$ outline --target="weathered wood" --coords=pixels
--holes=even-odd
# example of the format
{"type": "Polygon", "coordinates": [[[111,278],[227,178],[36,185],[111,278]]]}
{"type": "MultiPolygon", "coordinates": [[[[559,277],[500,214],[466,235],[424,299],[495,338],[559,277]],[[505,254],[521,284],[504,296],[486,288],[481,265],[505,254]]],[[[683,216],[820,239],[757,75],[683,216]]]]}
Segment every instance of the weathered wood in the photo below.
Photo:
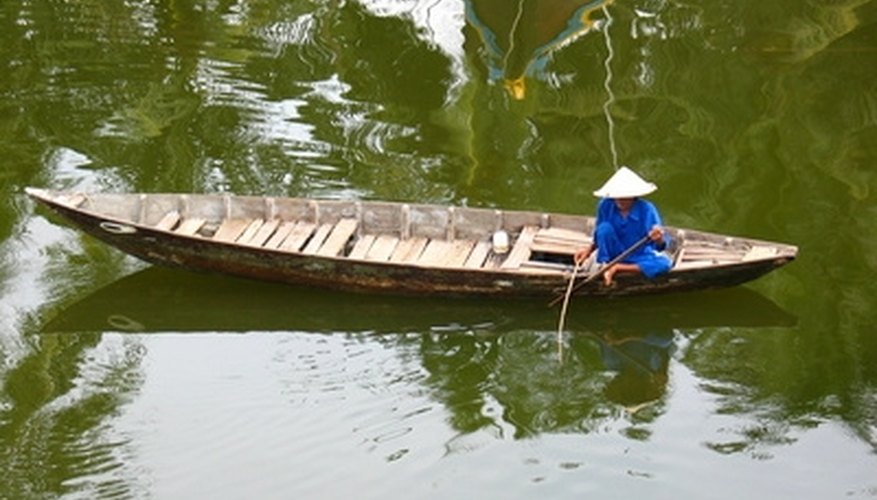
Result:
{"type": "Polygon", "coordinates": [[[707,268],[712,267],[716,264],[711,260],[693,260],[691,261],[679,262],[674,266],[673,270],[683,270],[699,268],[707,268]]]}
{"type": "Polygon", "coordinates": [[[212,239],[219,242],[233,242],[237,240],[239,236],[243,233],[251,222],[251,220],[237,218],[239,219],[225,219],[219,227],[212,239]]]}
{"type": "Polygon", "coordinates": [[[60,196],[58,199],[58,202],[69,206],[73,208],[78,208],[85,202],[87,198],[84,194],[80,193],[75,193],[73,194],[60,196]]]}
{"type": "Polygon", "coordinates": [[[442,239],[431,239],[417,261],[418,264],[424,266],[440,266],[446,256],[453,249],[453,243],[442,239]]]}
{"type": "Polygon", "coordinates": [[[166,231],[171,231],[178,224],[181,219],[179,212],[175,211],[171,211],[166,214],[155,226],[156,229],[166,231]]]}
{"type": "Polygon", "coordinates": [[[322,224],[316,229],[308,242],[302,250],[302,253],[307,254],[316,254],[318,250],[322,245],[331,231],[334,225],[330,223],[322,224]]]}
{"type": "Polygon", "coordinates": [[[439,266],[444,267],[462,267],[475,246],[476,242],[471,240],[455,240],[444,258],[440,261],[439,266]]]}
{"type": "Polygon", "coordinates": [[[280,224],[280,220],[274,219],[263,223],[258,231],[250,238],[245,241],[242,237],[239,241],[239,243],[245,244],[250,246],[261,247],[266,244],[269,239],[275,232],[280,224]]]}
{"type": "Polygon", "coordinates": [[[573,270],[575,266],[571,265],[553,262],[533,261],[525,261],[521,263],[521,268],[538,268],[544,270],[551,270],[561,272],[569,272],[573,270]]]}
{"type": "Polygon", "coordinates": [[[398,237],[390,235],[381,235],[376,238],[374,243],[368,251],[366,255],[366,260],[377,261],[387,261],[392,254],[399,241],[398,237]]]}
{"type": "Polygon", "coordinates": [[[749,261],[768,258],[774,258],[777,254],[777,249],[773,247],[759,246],[753,246],[742,258],[743,261],[749,261]]]}
{"type": "Polygon", "coordinates": [[[278,249],[284,241],[296,227],[296,222],[283,222],[264,244],[262,248],[271,249],[278,249]]]}
{"type": "Polygon", "coordinates": [[[181,235],[190,236],[195,235],[200,228],[204,225],[206,221],[201,218],[190,218],[182,221],[182,222],[177,228],[174,232],[181,235]]]}
{"type": "Polygon", "coordinates": [[[476,269],[482,267],[490,251],[492,246],[489,241],[479,241],[475,246],[465,261],[463,267],[471,269],[476,269]]]}
{"type": "MultiPolygon", "coordinates": [[[[88,194],[78,210],[67,204],[73,194],[28,188],[26,193],[102,240],[147,261],[261,279],[367,291],[391,291],[405,293],[456,295],[548,296],[557,292],[569,278],[569,267],[542,261],[533,249],[568,255],[590,241],[584,230],[593,228],[593,217],[458,207],[452,212],[433,205],[410,204],[407,216],[403,216],[402,204],[285,198],[273,199],[227,195],[151,195],[88,194]],[[494,254],[488,236],[499,228],[515,235],[509,253],[494,254]],[[160,224],[176,229],[170,232],[152,230],[160,224]],[[200,236],[196,245],[181,234],[200,236]],[[342,257],[351,239],[355,238],[348,257],[342,257]],[[338,222],[344,219],[360,220],[358,225],[338,222]],[[301,255],[302,246],[318,255],[301,255]],[[453,213],[454,227],[450,229],[448,213],[453,213]],[[236,245],[221,244],[219,240],[236,241],[236,245]],[[174,210],[182,217],[172,222],[174,210]],[[409,230],[409,238],[398,237],[409,230]]],[[[746,282],[796,259],[798,249],[791,245],[686,230],[685,237],[676,238],[676,265],[667,275],[651,279],[628,274],[613,287],[606,287],[598,280],[587,282],[580,292],[589,295],[620,295],[667,292],[731,286],[746,282]]],[[[680,235],[683,229],[668,227],[672,235],[680,235]]]]}
{"type": "Polygon", "coordinates": [[[245,244],[250,241],[264,224],[264,220],[260,218],[252,221],[246,228],[236,241],[240,243],[245,244]]]}
{"type": "Polygon", "coordinates": [[[686,250],[684,254],[684,260],[708,260],[712,259],[729,260],[740,260],[744,257],[744,253],[732,252],[695,252],[686,250]]]}
{"type": "Polygon", "coordinates": [[[299,251],[314,231],[316,225],[309,222],[298,222],[279,246],[278,249],[288,251],[299,251]]]}
{"type": "Polygon", "coordinates": [[[532,253],[538,253],[536,252],[567,255],[572,255],[585,247],[585,245],[549,243],[539,242],[534,242],[530,247],[532,253]]]}
{"type": "Polygon", "coordinates": [[[358,225],[357,219],[341,219],[334,227],[326,240],[316,253],[321,256],[335,256],[339,255],[349,239],[350,239],[358,225]]]}
{"type": "Polygon", "coordinates": [[[539,228],[535,226],[525,226],[522,230],[516,241],[514,246],[501,266],[502,269],[514,269],[519,267],[522,262],[528,259],[531,253],[530,246],[532,245],[535,235],[539,228]]]}
{"type": "Polygon", "coordinates": [[[357,240],[348,257],[352,259],[364,259],[368,251],[374,243],[376,236],[371,234],[364,235],[357,240]]]}
{"type": "Polygon", "coordinates": [[[400,240],[389,260],[392,262],[403,263],[409,263],[416,262],[428,242],[428,239],[423,237],[414,237],[416,238],[411,238],[400,240]]]}
{"type": "Polygon", "coordinates": [[[574,243],[587,244],[591,242],[591,236],[585,232],[577,231],[561,228],[552,227],[548,228],[540,229],[537,233],[534,239],[535,241],[546,240],[557,241],[557,240],[574,243]]]}

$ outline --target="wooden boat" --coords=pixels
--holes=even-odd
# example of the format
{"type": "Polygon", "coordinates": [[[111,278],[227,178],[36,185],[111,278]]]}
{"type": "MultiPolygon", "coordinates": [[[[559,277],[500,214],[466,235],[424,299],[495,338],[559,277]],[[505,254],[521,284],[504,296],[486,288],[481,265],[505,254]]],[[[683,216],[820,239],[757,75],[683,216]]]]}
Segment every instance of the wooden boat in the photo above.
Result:
{"type": "MultiPolygon", "coordinates": [[[[405,203],[240,196],[228,194],[125,194],[62,192],[28,188],[27,193],[93,236],[129,254],[154,263],[266,280],[357,291],[419,294],[502,296],[555,296],[564,291],[572,272],[572,254],[589,243],[595,219],[578,215],[405,203]]],[[[579,287],[579,295],[621,295],[650,294],[733,286],[750,281],[795,259],[798,248],[790,245],[667,227],[675,243],[670,251],[674,264],[670,272],[652,280],[636,275],[617,275],[613,286],[607,287],[598,279],[579,287]]]]}

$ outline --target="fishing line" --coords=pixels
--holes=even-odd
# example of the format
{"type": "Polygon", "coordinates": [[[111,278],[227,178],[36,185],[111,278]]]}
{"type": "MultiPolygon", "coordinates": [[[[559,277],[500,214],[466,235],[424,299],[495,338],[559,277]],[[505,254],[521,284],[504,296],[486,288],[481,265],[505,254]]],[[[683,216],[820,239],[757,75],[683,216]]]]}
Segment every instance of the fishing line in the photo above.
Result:
{"type": "Polygon", "coordinates": [[[606,77],[604,81],[604,87],[607,93],[607,99],[603,107],[603,111],[607,122],[610,151],[612,156],[613,166],[616,171],[619,167],[618,156],[615,140],[615,124],[609,109],[615,100],[615,96],[611,88],[611,84],[613,76],[611,62],[614,57],[614,52],[610,37],[609,30],[613,20],[606,4],[604,4],[602,8],[606,18],[603,29],[604,37],[607,49],[607,56],[604,62],[604,66],[606,71],[606,77]]]}

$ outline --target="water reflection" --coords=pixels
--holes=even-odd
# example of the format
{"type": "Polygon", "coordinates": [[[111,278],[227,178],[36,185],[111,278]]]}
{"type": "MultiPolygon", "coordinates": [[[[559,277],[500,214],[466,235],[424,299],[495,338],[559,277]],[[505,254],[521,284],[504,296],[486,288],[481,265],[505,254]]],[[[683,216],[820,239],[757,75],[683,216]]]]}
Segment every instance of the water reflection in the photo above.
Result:
{"type": "Polygon", "coordinates": [[[136,344],[124,342],[120,345],[105,346],[103,351],[94,350],[102,339],[98,333],[31,338],[31,352],[15,366],[4,373],[4,389],[0,407],[0,466],[6,472],[0,494],[5,498],[28,498],[98,491],[107,496],[130,496],[134,494],[125,481],[116,474],[130,456],[127,437],[119,435],[113,428],[112,418],[137,391],[142,379],[140,375],[143,352],[136,344]]]}
{"type": "Polygon", "coordinates": [[[648,404],[659,400],[665,393],[668,380],[669,361],[675,348],[673,331],[662,331],[650,332],[643,335],[630,334],[616,330],[593,336],[598,343],[602,360],[605,367],[616,374],[607,384],[605,390],[608,399],[627,408],[634,413],[648,404]]]}
{"type": "Polygon", "coordinates": [[[596,24],[598,11],[612,0],[466,0],[467,20],[477,31],[486,50],[489,76],[493,80],[501,80],[505,88],[514,99],[524,99],[526,90],[525,78],[536,76],[543,72],[553,52],[566,45],[591,30],[596,24]]]}
{"type": "MultiPolygon", "coordinates": [[[[557,311],[538,301],[515,301],[435,299],[349,294],[259,282],[159,267],[149,267],[105,286],[60,311],[46,311],[47,320],[39,329],[45,333],[62,332],[194,332],[297,331],[331,333],[336,332],[380,333],[485,331],[496,334],[526,329],[545,331],[556,327],[557,311]]],[[[745,287],[720,291],[664,297],[639,297],[622,300],[573,302],[566,322],[572,330],[638,331],[644,328],[698,328],[706,326],[791,326],[796,320],[767,298],[745,287]]]]}
{"type": "Polygon", "coordinates": [[[452,415],[451,426],[463,433],[504,426],[516,438],[547,432],[590,432],[604,423],[635,414],[641,423],[652,421],[662,414],[670,361],[681,337],[695,337],[705,330],[718,327],[762,328],[794,326],[796,319],[761,295],[743,287],[712,293],[599,301],[585,300],[574,303],[567,320],[569,331],[562,339],[562,360],[558,359],[558,340],[554,329],[557,311],[540,302],[430,300],[399,297],[363,296],[285,286],[151,267],[106,286],[66,308],[46,315],[55,317],[40,327],[44,338],[65,338],[68,333],[121,331],[138,333],[287,331],[364,336],[405,352],[415,352],[428,375],[423,383],[452,415]]]}

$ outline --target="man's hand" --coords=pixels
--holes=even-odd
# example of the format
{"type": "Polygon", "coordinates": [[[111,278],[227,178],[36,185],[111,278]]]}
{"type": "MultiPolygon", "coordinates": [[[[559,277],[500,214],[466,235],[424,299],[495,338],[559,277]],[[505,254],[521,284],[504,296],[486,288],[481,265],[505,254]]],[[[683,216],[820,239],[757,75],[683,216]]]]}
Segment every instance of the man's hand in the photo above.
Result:
{"type": "Polygon", "coordinates": [[[596,248],[592,245],[581,249],[574,254],[574,261],[576,265],[580,265],[585,262],[594,250],[596,248]]]}
{"type": "Polygon", "coordinates": [[[664,237],[663,230],[660,226],[656,225],[651,228],[649,232],[649,238],[654,242],[660,245],[664,243],[664,237]]]}

